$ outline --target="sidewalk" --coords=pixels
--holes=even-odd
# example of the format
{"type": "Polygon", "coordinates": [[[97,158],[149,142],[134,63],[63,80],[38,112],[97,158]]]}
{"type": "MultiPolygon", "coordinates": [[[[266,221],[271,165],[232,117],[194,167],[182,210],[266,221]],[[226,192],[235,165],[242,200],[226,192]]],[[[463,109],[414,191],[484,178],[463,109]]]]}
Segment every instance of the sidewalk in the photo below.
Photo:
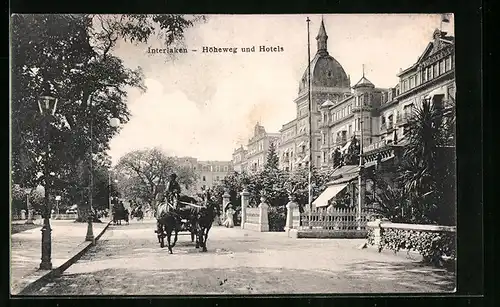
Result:
{"type": "MultiPolygon", "coordinates": [[[[32,283],[48,274],[51,271],[38,271],[41,260],[41,233],[40,228],[36,228],[11,235],[11,294],[15,295],[32,283]]],[[[92,242],[86,242],[85,238],[87,231],[87,223],[75,223],[74,221],[56,220],[51,221],[52,233],[52,258],[53,270],[65,264],[76,255],[84,250],[92,242]]],[[[94,223],[93,228],[94,238],[98,236],[104,231],[108,224],[107,220],[102,223],[94,223]]]]}

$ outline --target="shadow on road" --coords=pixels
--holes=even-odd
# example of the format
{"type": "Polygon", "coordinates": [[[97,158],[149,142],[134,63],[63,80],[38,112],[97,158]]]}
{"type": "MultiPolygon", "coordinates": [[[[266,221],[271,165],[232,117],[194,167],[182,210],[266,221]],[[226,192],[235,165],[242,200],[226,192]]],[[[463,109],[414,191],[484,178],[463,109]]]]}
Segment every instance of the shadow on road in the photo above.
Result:
{"type": "Polygon", "coordinates": [[[406,263],[397,262],[361,261],[346,265],[344,272],[348,275],[354,277],[363,277],[370,279],[375,278],[381,281],[387,281],[394,280],[394,282],[407,281],[402,283],[410,287],[421,288],[422,281],[433,292],[452,292],[456,285],[455,274],[445,269],[436,268],[422,263],[414,262],[404,262],[406,263]],[[414,284],[414,281],[419,280],[419,285],[414,284]]]}

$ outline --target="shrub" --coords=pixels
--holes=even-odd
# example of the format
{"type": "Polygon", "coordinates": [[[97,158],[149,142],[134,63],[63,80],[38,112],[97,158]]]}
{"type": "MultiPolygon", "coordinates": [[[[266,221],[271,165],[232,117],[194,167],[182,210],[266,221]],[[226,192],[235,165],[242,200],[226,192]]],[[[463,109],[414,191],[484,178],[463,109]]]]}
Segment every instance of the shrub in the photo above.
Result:
{"type": "MultiPolygon", "coordinates": [[[[443,257],[444,255],[453,259],[456,257],[456,244],[455,239],[457,235],[453,232],[437,232],[414,230],[400,229],[382,228],[381,233],[382,237],[380,242],[379,251],[385,248],[392,250],[396,253],[402,249],[405,249],[419,252],[423,257],[424,262],[438,265],[442,265],[443,257]]],[[[368,229],[368,244],[373,245],[374,243],[374,238],[373,229],[368,229]]]]}
{"type": "Polygon", "coordinates": [[[279,232],[284,231],[284,229],[286,222],[286,209],[283,205],[279,207],[269,207],[268,212],[268,214],[269,230],[279,232]]]}

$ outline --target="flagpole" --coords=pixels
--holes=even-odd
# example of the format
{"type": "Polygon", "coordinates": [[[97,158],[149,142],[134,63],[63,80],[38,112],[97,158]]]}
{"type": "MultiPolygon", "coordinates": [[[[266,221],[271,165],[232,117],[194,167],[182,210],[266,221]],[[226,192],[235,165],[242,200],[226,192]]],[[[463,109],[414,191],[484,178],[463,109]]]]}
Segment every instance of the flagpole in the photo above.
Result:
{"type": "Polygon", "coordinates": [[[307,24],[307,30],[308,52],[308,102],[309,118],[308,116],[309,124],[309,146],[308,169],[309,167],[308,176],[308,198],[309,216],[308,221],[309,219],[309,228],[312,229],[311,221],[312,209],[312,112],[311,89],[311,76],[310,65],[311,61],[310,56],[310,20],[308,16],[306,20],[307,24]]]}

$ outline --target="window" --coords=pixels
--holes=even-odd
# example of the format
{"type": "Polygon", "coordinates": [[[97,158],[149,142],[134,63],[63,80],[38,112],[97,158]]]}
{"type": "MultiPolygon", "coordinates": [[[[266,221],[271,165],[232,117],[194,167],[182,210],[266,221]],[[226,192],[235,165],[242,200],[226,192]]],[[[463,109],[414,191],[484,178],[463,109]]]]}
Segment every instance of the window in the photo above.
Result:
{"type": "Polygon", "coordinates": [[[225,172],[229,171],[228,170],[228,166],[225,166],[224,169],[225,172]]]}
{"type": "Polygon", "coordinates": [[[427,69],[425,69],[421,72],[422,76],[422,82],[426,82],[427,80],[427,69]]]}
{"type": "Polygon", "coordinates": [[[351,108],[352,109],[351,105],[348,105],[348,114],[352,113],[351,112],[351,108]]]}
{"type": "Polygon", "coordinates": [[[440,69],[439,67],[440,71],[440,74],[443,74],[445,71],[445,60],[441,60],[439,64],[440,64],[440,69]]]}
{"type": "Polygon", "coordinates": [[[206,177],[204,175],[202,178],[202,181],[206,181],[206,177]]]}
{"type": "Polygon", "coordinates": [[[216,181],[219,181],[219,176],[216,176],[216,181]]]}
{"type": "Polygon", "coordinates": [[[438,77],[440,75],[439,68],[439,63],[436,63],[433,65],[434,69],[434,77],[438,77]]]}
{"type": "Polygon", "coordinates": [[[348,128],[348,134],[351,135],[352,133],[352,125],[349,125],[348,128]]]}

